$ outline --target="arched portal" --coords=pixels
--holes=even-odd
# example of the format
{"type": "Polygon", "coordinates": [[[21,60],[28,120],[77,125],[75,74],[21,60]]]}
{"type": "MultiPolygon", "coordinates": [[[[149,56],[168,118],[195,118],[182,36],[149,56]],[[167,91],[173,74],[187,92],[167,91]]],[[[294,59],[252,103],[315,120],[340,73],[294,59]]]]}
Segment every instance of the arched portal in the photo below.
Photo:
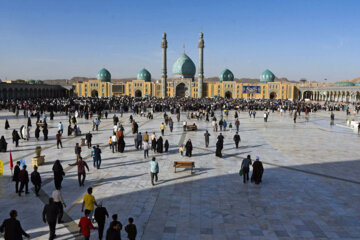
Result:
{"type": "Polygon", "coordinates": [[[305,91],[303,97],[305,99],[311,99],[312,98],[312,94],[314,94],[310,91],[305,91]]]}
{"type": "Polygon", "coordinates": [[[98,97],[98,91],[96,90],[92,90],[91,93],[91,97],[98,97]]]}
{"type": "Polygon", "coordinates": [[[232,98],[232,93],[229,91],[228,90],[225,94],[225,98],[229,99],[232,98]]]}
{"type": "Polygon", "coordinates": [[[136,90],[135,93],[135,97],[142,97],[142,92],[140,90],[136,90]]]}
{"type": "Polygon", "coordinates": [[[176,96],[179,97],[185,97],[186,91],[187,89],[185,84],[183,83],[181,83],[177,85],[176,88],[176,96]]]}
{"type": "Polygon", "coordinates": [[[270,95],[270,99],[276,99],[277,95],[275,92],[271,92],[270,95]]]}

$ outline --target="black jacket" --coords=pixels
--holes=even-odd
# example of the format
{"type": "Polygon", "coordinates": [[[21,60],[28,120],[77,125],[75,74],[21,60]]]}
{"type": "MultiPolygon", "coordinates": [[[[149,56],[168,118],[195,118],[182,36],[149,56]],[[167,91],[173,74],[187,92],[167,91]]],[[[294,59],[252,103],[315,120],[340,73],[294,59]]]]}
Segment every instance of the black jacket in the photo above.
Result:
{"type": "Polygon", "coordinates": [[[128,239],[131,240],[135,240],[136,238],[137,233],[137,229],[135,224],[129,224],[125,227],[125,231],[126,231],[128,235],[128,239]]]}
{"type": "Polygon", "coordinates": [[[59,207],[54,203],[50,204],[46,204],[44,207],[42,214],[43,219],[46,219],[48,223],[49,222],[56,222],[58,213],[59,211],[59,207]]]}
{"type": "Polygon", "coordinates": [[[109,215],[106,208],[104,207],[97,207],[95,210],[94,217],[96,221],[96,222],[100,222],[104,223],[107,215],[108,218],[109,216],[109,215]]]}
{"type": "Polygon", "coordinates": [[[40,172],[35,172],[34,170],[31,174],[31,182],[35,185],[40,185],[42,183],[40,174],[38,173],[40,172]]]}
{"type": "Polygon", "coordinates": [[[5,230],[4,239],[7,240],[23,240],[22,235],[27,236],[29,235],[23,230],[19,221],[15,219],[11,218],[5,220],[4,221],[0,227],[0,232],[4,232],[5,230]]]}
{"type": "Polygon", "coordinates": [[[13,181],[19,181],[19,178],[20,168],[17,164],[14,168],[13,181]]]}
{"type": "Polygon", "coordinates": [[[118,231],[112,228],[109,228],[107,231],[106,236],[106,240],[121,240],[121,236],[120,231],[118,231]]]}

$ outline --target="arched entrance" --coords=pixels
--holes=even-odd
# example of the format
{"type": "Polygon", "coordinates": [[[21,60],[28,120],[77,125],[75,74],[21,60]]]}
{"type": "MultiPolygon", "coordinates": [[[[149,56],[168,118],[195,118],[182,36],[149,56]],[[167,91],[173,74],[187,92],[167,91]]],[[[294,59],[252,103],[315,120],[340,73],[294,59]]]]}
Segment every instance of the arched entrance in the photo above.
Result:
{"type": "Polygon", "coordinates": [[[187,89],[185,84],[183,83],[181,83],[177,85],[176,88],[176,96],[179,97],[185,97],[186,91],[187,89]]]}
{"type": "Polygon", "coordinates": [[[142,92],[140,90],[136,90],[135,93],[135,97],[142,97],[142,92]]]}
{"type": "Polygon", "coordinates": [[[275,92],[271,92],[270,95],[270,99],[276,99],[277,96],[275,92]]]}
{"type": "Polygon", "coordinates": [[[229,99],[232,98],[232,93],[229,91],[228,90],[225,94],[225,98],[229,99]]]}
{"type": "Polygon", "coordinates": [[[305,91],[303,94],[303,98],[306,99],[311,99],[312,98],[312,94],[314,94],[310,91],[305,91]]]}
{"type": "Polygon", "coordinates": [[[96,90],[92,90],[91,93],[91,97],[98,97],[98,91],[96,90]]]}

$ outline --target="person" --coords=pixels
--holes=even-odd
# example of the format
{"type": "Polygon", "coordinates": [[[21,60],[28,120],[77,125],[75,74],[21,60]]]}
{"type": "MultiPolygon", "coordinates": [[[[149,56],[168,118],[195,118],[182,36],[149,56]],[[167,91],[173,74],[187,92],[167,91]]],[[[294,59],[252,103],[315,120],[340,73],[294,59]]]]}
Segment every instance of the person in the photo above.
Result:
{"type": "Polygon", "coordinates": [[[207,129],[204,135],[205,137],[205,146],[208,147],[209,145],[209,137],[211,136],[208,131],[207,129]]]}
{"type": "Polygon", "coordinates": [[[59,144],[61,147],[62,148],[61,133],[59,130],[58,133],[56,135],[57,145],[57,149],[59,149],[59,144]]]}
{"type": "Polygon", "coordinates": [[[81,150],[82,152],[81,147],[78,142],[77,144],[76,142],[76,145],[74,151],[77,158],[81,156],[81,150]]]}
{"type": "Polygon", "coordinates": [[[107,231],[106,236],[106,240],[121,240],[121,231],[120,231],[122,227],[119,222],[116,222],[114,221],[110,223],[110,226],[108,230],[107,231]]]}
{"type": "Polygon", "coordinates": [[[61,187],[61,184],[63,180],[63,176],[65,176],[65,173],[61,164],[59,160],[56,160],[54,164],[52,169],[54,174],[54,180],[55,188],[59,187],[57,186],[61,187]]]}
{"type": "Polygon", "coordinates": [[[137,145],[135,145],[137,150],[140,148],[141,150],[142,146],[142,143],[141,145],[142,141],[142,137],[141,132],[137,132],[139,133],[136,135],[137,140],[136,138],[135,144],[137,145]]]}
{"type": "Polygon", "coordinates": [[[149,136],[147,130],[143,136],[143,141],[144,141],[148,142],[149,140],[149,136]]]}
{"type": "Polygon", "coordinates": [[[240,135],[238,133],[237,131],[233,138],[233,139],[235,143],[237,149],[239,145],[239,143],[241,140],[240,135]]]}
{"type": "Polygon", "coordinates": [[[103,233],[105,224],[106,216],[108,219],[109,215],[106,208],[102,206],[102,202],[98,202],[98,206],[95,210],[94,214],[94,218],[98,225],[98,232],[99,240],[101,240],[103,236],[103,233]]]}
{"type": "Polygon", "coordinates": [[[167,154],[169,147],[169,143],[167,139],[166,138],[164,145],[164,152],[166,152],[167,154]]]}
{"type": "Polygon", "coordinates": [[[96,147],[94,145],[93,148],[91,150],[91,154],[90,154],[93,159],[93,167],[95,168],[96,165],[95,152],[96,147]]]}
{"type": "Polygon", "coordinates": [[[94,151],[94,153],[96,164],[97,169],[100,169],[101,163],[101,154],[102,152],[99,145],[97,145],[94,151]]]}
{"type": "Polygon", "coordinates": [[[6,119],[5,124],[5,130],[8,130],[10,127],[8,120],[9,119],[6,119]]]}
{"type": "Polygon", "coordinates": [[[183,131],[186,131],[187,129],[187,121],[184,120],[183,123],[183,131]]]}
{"type": "Polygon", "coordinates": [[[71,164],[68,165],[71,166],[77,166],[78,173],[78,177],[79,187],[84,186],[84,182],[86,177],[86,173],[85,168],[89,171],[89,168],[86,162],[82,160],[82,157],[78,157],[78,159],[75,163],[71,164]]]}
{"type": "Polygon", "coordinates": [[[162,136],[164,136],[165,125],[163,122],[160,127],[162,136]]]}
{"type": "Polygon", "coordinates": [[[231,121],[229,124],[229,132],[231,133],[232,132],[232,128],[233,128],[231,121]]]}
{"type": "Polygon", "coordinates": [[[56,237],[55,230],[56,232],[56,227],[57,217],[59,213],[59,211],[58,207],[55,203],[53,198],[49,198],[49,203],[45,205],[43,209],[42,216],[44,223],[48,222],[50,232],[49,235],[49,240],[51,240],[55,238],[56,237]]]}
{"type": "Polygon", "coordinates": [[[67,136],[71,136],[71,135],[73,131],[72,126],[71,128],[71,124],[68,125],[67,136]]]}
{"type": "Polygon", "coordinates": [[[219,138],[219,136],[216,144],[216,156],[218,157],[222,157],[223,141],[222,139],[224,138],[219,138]]]}
{"type": "Polygon", "coordinates": [[[52,193],[52,197],[56,206],[57,206],[59,211],[58,216],[58,222],[59,224],[63,223],[62,219],[64,210],[63,211],[64,206],[66,209],[66,205],[61,194],[61,186],[57,186],[56,191],[55,189],[52,193]]]}
{"type": "Polygon", "coordinates": [[[63,127],[64,129],[62,122],[59,122],[58,127],[58,132],[59,130],[62,135],[63,133],[63,127]]]}
{"type": "Polygon", "coordinates": [[[227,123],[227,122],[224,118],[223,123],[223,130],[226,131],[227,123]]]}
{"type": "Polygon", "coordinates": [[[154,187],[154,179],[155,177],[155,182],[159,181],[158,180],[159,167],[158,162],[157,162],[155,157],[153,157],[151,163],[150,162],[151,167],[150,171],[151,179],[151,183],[154,187]]]}
{"type": "Polygon", "coordinates": [[[28,166],[24,165],[22,170],[20,170],[19,175],[20,184],[20,188],[18,194],[20,197],[21,195],[22,190],[23,192],[24,185],[25,187],[25,194],[29,194],[28,187],[29,177],[28,173],[26,169],[28,168],[26,167],[28,166]]]}
{"type": "Polygon", "coordinates": [[[43,128],[44,141],[47,141],[48,139],[48,129],[46,123],[43,128]]]}
{"type": "Polygon", "coordinates": [[[90,230],[92,229],[94,230],[99,228],[94,226],[93,225],[90,219],[89,218],[90,212],[91,211],[86,209],[84,213],[84,217],[81,217],[81,218],[78,224],[78,227],[80,227],[81,234],[84,236],[84,240],[89,240],[90,238],[90,230]]]}
{"type": "Polygon", "coordinates": [[[264,122],[268,122],[267,121],[268,116],[266,112],[264,112],[264,122]]]}
{"type": "Polygon", "coordinates": [[[192,145],[191,139],[188,139],[188,140],[185,146],[186,152],[186,156],[191,157],[192,155],[193,146],[192,145]]]}
{"type": "Polygon", "coordinates": [[[242,162],[241,167],[243,174],[243,181],[245,184],[248,180],[249,182],[249,169],[250,165],[252,165],[251,157],[249,154],[246,159],[245,157],[242,162]]]}
{"type": "MultiPolygon", "coordinates": [[[[109,149],[112,149],[112,136],[110,136],[108,141],[109,143],[109,149]]],[[[114,132],[113,134],[115,134],[114,132]]]]}
{"type": "Polygon", "coordinates": [[[11,210],[10,213],[10,218],[4,220],[0,227],[0,231],[1,233],[5,232],[4,237],[5,240],[19,240],[23,239],[22,236],[24,236],[30,239],[30,235],[25,232],[22,228],[20,222],[16,219],[17,215],[17,211],[15,210],[11,210]]]}
{"type": "Polygon", "coordinates": [[[130,240],[134,240],[136,239],[137,231],[136,225],[132,222],[134,222],[134,219],[130,217],[128,220],[129,224],[125,226],[125,231],[126,231],[128,235],[128,239],[130,240]]]}
{"type": "Polygon", "coordinates": [[[148,142],[149,141],[143,141],[143,145],[144,155],[145,160],[147,156],[148,158],[149,156],[149,150],[150,146],[148,142]]]}
{"type": "Polygon", "coordinates": [[[170,119],[169,124],[170,132],[174,131],[173,130],[173,122],[171,118],[170,119]]]}
{"type": "Polygon", "coordinates": [[[86,134],[86,139],[88,148],[90,149],[92,145],[91,143],[92,141],[92,135],[90,131],[86,134]]]}
{"type": "Polygon", "coordinates": [[[35,137],[37,141],[39,141],[40,133],[40,126],[37,126],[35,130],[35,137]]]}
{"type": "Polygon", "coordinates": [[[182,144],[179,149],[179,154],[180,152],[181,156],[183,156],[184,148],[184,147],[182,144]]]}
{"type": "Polygon", "coordinates": [[[17,161],[17,162],[14,168],[14,172],[13,176],[12,181],[15,181],[15,188],[17,194],[19,190],[19,183],[20,179],[19,181],[20,165],[20,161],[17,161]]]}
{"type": "Polygon", "coordinates": [[[237,118],[235,122],[236,130],[238,133],[239,131],[240,122],[237,118]]]}
{"type": "Polygon", "coordinates": [[[125,148],[126,144],[124,140],[124,136],[120,136],[118,142],[118,149],[120,153],[123,153],[125,148]]]}
{"type": "Polygon", "coordinates": [[[89,216],[90,214],[91,218],[95,207],[94,206],[94,205],[97,206],[99,205],[97,203],[94,196],[92,195],[93,189],[94,188],[90,187],[87,189],[87,193],[84,195],[83,200],[81,211],[83,212],[85,206],[85,210],[91,211],[90,212],[89,216]]]}
{"type": "Polygon", "coordinates": [[[295,112],[293,120],[294,120],[294,123],[296,123],[296,120],[297,116],[296,112],[295,112]]]}
{"type": "Polygon", "coordinates": [[[113,137],[112,135],[110,142],[111,140],[111,145],[112,151],[114,154],[116,150],[117,138],[114,132],[113,137]]]}
{"type": "Polygon", "coordinates": [[[155,133],[153,133],[151,137],[151,146],[154,152],[156,152],[157,148],[156,144],[157,146],[157,141],[155,133]]]}
{"type": "Polygon", "coordinates": [[[41,184],[42,182],[41,177],[38,171],[38,168],[35,164],[34,169],[34,170],[31,174],[31,181],[34,186],[35,191],[35,195],[38,196],[39,196],[39,192],[41,188],[41,184]]]}
{"type": "Polygon", "coordinates": [[[163,153],[163,140],[161,136],[158,138],[156,145],[157,149],[158,154],[159,153],[163,153]]]}
{"type": "Polygon", "coordinates": [[[262,177],[264,170],[262,162],[260,161],[258,156],[257,155],[256,159],[253,164],[253,172],[251,178],[251,182],[255,182],[255,184],[260,184],[262,180],[262,177]]]}
{"type": "Polygon", "coordinates": [[[4,137],[5,136],[1,136],[0,143],[0,152],[6,152],[7,150],[7,143],[4,137]]]}

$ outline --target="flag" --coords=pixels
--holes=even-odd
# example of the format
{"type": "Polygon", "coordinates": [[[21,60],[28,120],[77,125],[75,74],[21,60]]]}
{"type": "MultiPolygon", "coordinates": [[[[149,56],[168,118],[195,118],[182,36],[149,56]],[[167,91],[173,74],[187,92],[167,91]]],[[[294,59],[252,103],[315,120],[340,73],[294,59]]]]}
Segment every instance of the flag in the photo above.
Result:
{"type": "Polygon", "coordinates": [[[23,168],[23,166],[26,165],[25,159],[23,157],[20,161],[20,166],[22,170],[23,168]]]}
{"type": "Polygon", "coordinates": [[[10,150],[10,169],[12,172],[13,168],[13,163],[12,154],[10,150]]]}
{"type": "Polygon", "coordinates": [[[0,177],[4,176],[3,175],[3,163],[4,162],[0,161],[0,177]]]}

